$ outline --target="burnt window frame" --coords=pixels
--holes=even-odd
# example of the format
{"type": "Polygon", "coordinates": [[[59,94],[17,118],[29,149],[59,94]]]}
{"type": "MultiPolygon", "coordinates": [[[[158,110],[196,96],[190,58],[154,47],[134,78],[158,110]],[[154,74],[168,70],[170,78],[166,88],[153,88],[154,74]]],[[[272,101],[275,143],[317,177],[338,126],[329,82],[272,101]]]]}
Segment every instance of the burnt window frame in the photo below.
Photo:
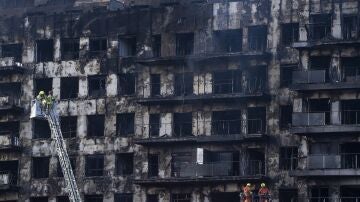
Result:
{"type": "Polygon", "coordinates": [[[212,94],[225,94],[242,93],[243,91],[243,80],[242,82],[243,72],[240,70],[227,70],[225,71],[216,71],[212,73],[212,94]],[[225,75],[227,77],[232,77],[230,78],[225,78],[224,80],[225,75]],[[227,89],[226,87],[224,88],[223,86],[227,86],[227,89]]]}
{"type": "Polygon", "coordinates": [[[280,87],[289,87],[293,82],[293,76],[292,76],[294,71],[298,69],[298,64],[281,64],[280,67],[280,87]]]}
{"type": "Polygon", "coordinates": [[[299,158],[298,147],[294,146],[281,146],[279,149],[279,169],[282,170],[296,170],[298,167],[299,162],[299,158]]]}
{"type": "Polygon", "coordinates": [[[1,44],[1,58],[8,57],[13,57],[16,63],[17,62],[22,62],[23,45],[23,43],[12,43],[8,44],[1,44]],[[7,48],[6,47],[10,49],[15,49],[20,48],[20,55],[18,55],[13,52],[15,50],[5,51],[3,50],[7,48]]]}
{"type": "Polygon", "coordinates": [[[155,137],[159,137],[160,135],[161,119],[161,114],[159,113],[153,113],[149,114],[149,136],[150,138],[155,137]]]}
{"type": "Polygon", "coordinates": [[[309,17],[308,37],[308,40],[311,41],[321,41],[325,40],[332,35],[331,26],[332,28],[332,23],[333,19],[331,14],[329,13],[322,13],[320,14],[311,14],[309,17]]]}
{"type": "Polygon", "coordinates": [[[247,134],[251,134],[266,133],[267,127],[267,111],[266,106],[257,106],[253,107],[248,107],[247,110],[247,127],[247,134]],[[260,120],[260,128],[257,127],[257,123],[255,122],[258,120],[260,120]],[[255,110],[257,109],[260,111],[255,111],[251,112],[250,110],[255,110]],[[254,122],[251,122],[251,120],[254,120],[254,122]],[[254,126],[255,124],[255,128],[254,126]]]}
{"type": "Polygon", "coordinates": [[[133,112],[129,113],[120,113],[116,115],[116,135],[120,137],[130,137],[134,135],[135,133],[135,113],[133,112]],[[123,126],[125,127],[122,127],[123,126]]]}
{"type": "Polygon", "coordinates": [[[35,197],[30,197],[30,202],[48,202],[49,198],[46,196],[39,196],[35,197]]]}
{"type": "Polygon", "coordinates": [[[130,176],[134,175],[134,157],[135,157],[134,153],[118,153],[116,154],[115,171],[116,175],[121,176],[130,176]]]}
{"type": "Polygon", "coordinates": [[[184,137],[193,136],[193,129],[192,131],[193,123],[193,116],[192,112],[185,112],[183,113],[173,113],[173,122],[172,126],[173,130],[173,137],[184,137]],[[189,123],[187,119],[189,119],[190,121],[189,123]],[[188,115],[189,117],[187,117],[188,115]],[[190,117],[190,119],[189,118],[190,117]]]}
{"type": "Polygon", "coordinates": [[[89,38],[89,56],[92,57],[97,57],[105,55],[107,51],[108,47],[108,39],[105,37],[93,37],[89,38]],[[97,46],[99,47],[96,47],[97,46]]]}
{"type": "Polygon", "coordinates": [[[151,178],[155,178],[159,176],[159,167],[160,155],[156,153],[152,154],[153,153],[148,153],[148,177],[151,178]],[[156,163],[154,163],[155,161],[156,159],[156,163]]]}
{"type": "Polygon", "coordinates": [[[35,53],[36,57],[36,61],[37,63],[44,62],[49,62],[54,61],[55,56],[54,58],[55,49],[54,51],[55,46],[54,43],[54,39],[38,39],[40,40],[36,40],[36,47],[35,45],[36,51],[35,53]],[[45,47],[40,48],[39,43],[50,43],[45,45],[49,45],[52,47],[44,48],[45,47]],[[39,53],[44,52],[46,53],[45,56],[44,55],[39,53]],[[51,53],[47,53],[49,51],[51,51],[51,53]],[[47,55],[48,54],[50,55],[47,55]]]}
{"type": "Polygon", "coordinates": [[[242,134],[242,126],[243,124],[241,118],[241,110],[225,110],[221,111],[212,111],[211,126],[211,135],[220,136],[234,135],[238,134],[242,134]],[[235,119],[233,118],[236,117],[235,119]]]}
{"type": "Polygon", "coordinates": [[[357,64],[360,64],[360,57],[341,57],[341,69],[343,77],[343,82],[355,83],[360,81],[360,65],[357,64]],[[350,65],[349,64],[349,63],[355,63],[350,65]],[[349,62],[352,61],[354,62],[349,62]]]}
{"type": "Polygon", "coordinates": [[[93,155],[86,155],[85,158],[85,177],[97,177],[104,176],[105,172],[105,155],[101,154],[95,154],[93,155]],[[92,164],[96,164],[94,168],[91,168],[89,164],[91,163],[92,164]],[[90,162],[90,161],[94,161],[95,162],[90,162]]]}
{"type": "Polygon", "coordinates": [[[49,178],[49,174],[50,168],[49,163],[50,165],[50,157],[48,156],[44,157],[32,157],[31,165],[32,170],[31,175],[33,179],[44,179],[49,178]],[[46,161],[42,163],[41,161],[46,161]]]}
{"type": "Polygon", "coordinates": [[[70,60],[75,60],[79,59],[80,51],[80,38],[62,38],[60,39],[61,49],[61,60],[67,61],[70,60]],[[68,49],[66,52],[65,48],[69,48],[68,49]]]}
{"type": "Polygon", "coordinates": [[[279,123],[280,129],[282,129],[282,130],[290,128],[292,124],[292,120],[293,106],[289,104],[287,105],[280,105],[279,108],[280,112],[279,123]],[[286,116],[285,115],[289,116],[286,118],[285,118],[286,116]],[[288,114],[283,114],[285,113],[290,113],[288,114]],[[285,111],[285,110],[289,110],[290,111],[285,111]],[[286,109],[287,108],[289,109],[286,109]],[[286,120],[288,121],[285,121],[286,120]]]}
{"type": "Polygon", "coordinates": [[[133,195],[135,194],[131,193],[115,193],[114,196],[114,202],[133,202],[133,195]]]}
{"type": "Polygon", "coordinates": [[[192,32],[188,33],[177,33],[175,36],[175,42],[176,42],[175,46],[175,50],[176,56],[181,56],[192,55],[194,52],[194,33],[192,32]],[[187,38],[189,37],[190,39],[187,38]]]}
{"type": "Polygon", "coordinates": [[[60,99],[62,100],[73,99],[78,98],[79,86],[79,77],[61,77],[60,80],[60,99]],[[70,92],[68,92],[65,94],[64,90],[68,91],[69,89],[70,88],[71,88],[70,92]]]}
{"type": "Polygon", "coordinates": [[[101,114],[96,114],[92,115],[87,115],[87,132],[86,136],[90,138],[93,138],[104,137],[105,123],[105,115],[101,114]],[[100,120],[101,124],[101,126],[97,125],[100,120]],[[91,131],[93,132],[88,132],[91,131]]]}
{"type": "Polygon", "coordinates": [[[89,97],[98,98],[106,96],[107,93],[106,88],[106,81],[107,79],[105,75],[97,75],[95,76],[88,76],[88,95],[89,97]],[[99,87],[97,90],[97,86],[99,87]],[[96,88],[96,89],[94,88],[95,86],[96,88]],[[93,82],[95,83],[90,83],[93,82]]]}
{"type": "Polygon", "coordinates": [[[152,56],[156,58],[159,57],[161,57],[161,47],[162,43],[161,42],[162,38],[161,34],[156,34],[158,35],[153,35],[152,38],[152,56]]]}
{"type": "Polygon", "coordinates": [[[73,138],[77,137],[77,116],[61,116],[60,119],[60,127],[62,132],[63,138],[73,138]]]}
{"type": "Polygon", "coordinates": [[[284,46],[291,46],[294,42],[298,42],[299,40],[299,23],[284,23],[282,24],[281,25],[281,44],[284,46]]]}
{"type": "Polygon", "coordinates": [[[161,96],[161,74],[150,74],[150,93],[151,97],[154,97],[161,96]],[[153,80],[157,79],[156,80],[156,81],[153,80]]]}
{"type": "Polygon", "coordinates": [[[48,121],[44,119],[33,119],[32,123],[33,129],[33,134],[32,138],[33,140],[50,139],[51,137],[51,130],[48,121]]]}
{"type": "Polygon", "coordinates": [[[222,53],[224,52],[229,53],[233,53],[242,52],[243,46],[243,30],[241,29],[232,29],[230,30],[222,30],[214,31],[214,39],[213,37],[215,53],[216,52],[222,53]],[[232,48],[234,44],[236,44],[234,49],[236,50],[232,50],[232,48]],[[239,35],[237,39],[236,37],[237,33],[239,35]]]}
{"type": "Polygon", "coordinates": [[[193,95],[194,93],[194,73],[192,72],[186,72],[182,73],[178,73],[174,75],[174,79],[173,83],[174,87],[174,96],[186,96],[193,95]]]}
{"type": "Polygon", "coordinates": [[[136,56],[137,52],[137,37],[134,35],[119,35],[118,38],[118,53],[119,57],[123,57],[124,58],[128,57],[132,57],[136,56]],[[125,45],[125,47],[121,47],[121,44],[125,45]]]}
{"type": "Polygon", "coordinates": [[[187,201],[191,202],[192,198],[191,193],[171,193],[170,197],[170,201],[173,202],[187,202],[187,201]]]}
{"type": "Polygon", "coordinates": [[[120,73],[122,74],[118,74],[118,94],[121,96],[132,96],[136,95],[137,81],[137,74],[135,73],[120,73]]]}
{"type": "Polygon", "coordinates": [[[84,196],[84,202],[103,202],[104,197],[103,196],[102,194],[87,194],[85,195],[84,196]]]}
{"type": "Polygon", "coordinates": [[[268,27],[265,25],[256,25],[254,26],[248,26],[248,50],[252,52],[263,52],[267,50],[268,42],[267,36],[268,34],[268,27]]]}
{"type": "Polygon", "coordinates": [[[34,88],[33,91],[33,95],[36,96],[38,95],[40,91],[44,91],[46,94],[53,90],[53,78],[35,78],[33,81],[34,88]],[[39,84],[42,83],[41,86],[46,87],[42,89],[39,89],[39,84]]]}
{"type": "Polygon", "coordinates": [[[360,34],[360,25],[359,18],[357,15],[351,14],[343,14],[341,17],[341,24],[342,36],[344,40],[354,40],[359,38],[360,34]],[[353,21],[352,26],[355,26],[355,30],[351,30],[351,28],[349,27],[351,31],[349,33],[349,29],[345,29],[349,22],[350,21],[346,18],[353,18],[354,22],[353,21]],[[355,31],[355,36],[353,37],[351,32],[354,31],[355,31]]]}

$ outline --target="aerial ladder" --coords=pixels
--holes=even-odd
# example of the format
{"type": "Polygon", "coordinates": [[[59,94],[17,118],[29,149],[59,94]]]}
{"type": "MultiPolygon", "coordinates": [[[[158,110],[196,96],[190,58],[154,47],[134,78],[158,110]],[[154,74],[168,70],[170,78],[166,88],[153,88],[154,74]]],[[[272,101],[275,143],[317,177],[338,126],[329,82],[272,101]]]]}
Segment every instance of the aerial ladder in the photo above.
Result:
{"type": "Polygon", "coordinates": [[[56,111],[56,102],[50,94],[46,96],[44,92],[40,90],[40,92],[36,99],[32,101],[31,112],[30,118],[39,118],[46,119],[48,122],[51,130],[52,136],[55,141],[56,151],[57,151],[58,159],[60,163],[64,177],[66,186],[66,191],[68,194],[70,202],[81,202],[81,198],[73,172],[66,148],[65,142],[63,138],[59,122],[59,117],[56,111]]]}

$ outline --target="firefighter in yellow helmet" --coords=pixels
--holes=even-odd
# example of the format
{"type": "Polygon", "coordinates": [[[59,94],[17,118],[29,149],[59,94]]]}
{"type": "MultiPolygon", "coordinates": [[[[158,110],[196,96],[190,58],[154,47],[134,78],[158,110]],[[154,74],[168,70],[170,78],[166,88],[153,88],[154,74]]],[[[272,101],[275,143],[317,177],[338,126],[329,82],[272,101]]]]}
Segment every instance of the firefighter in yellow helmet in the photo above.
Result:
{"type": "Polygon", "coordinates": [[[243,192],[243,198],[242,196],[243,202],[252,202],[252,196],[253,192],[252,192],[255,188],[253,185],[252,187],[250,183],[247,183],[245,187],[244,185],[242,188],[243,192]]]}
{"type": "Polygon", "coordinates": [[[269,202],[270,196],[270,190],[267,188],[265,183],[261,183],[260,188],[258,192],[259,198],[260,198],[260,202],[269,202]]]}

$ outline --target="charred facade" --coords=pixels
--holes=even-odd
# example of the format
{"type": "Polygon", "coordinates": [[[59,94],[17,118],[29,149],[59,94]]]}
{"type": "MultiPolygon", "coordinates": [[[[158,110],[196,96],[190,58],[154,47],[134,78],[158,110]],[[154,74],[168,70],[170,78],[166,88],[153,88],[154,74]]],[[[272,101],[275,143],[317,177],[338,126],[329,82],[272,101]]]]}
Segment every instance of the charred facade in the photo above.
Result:
{"type": "Polygon", "coordinates": [[[355,0],[334,1],[276,0],[144,0],[123,2],[104,0],[0,0],[0,202],[21,201],[32,202],[53,201],[61,202],[68,201],[64,188],[64,182],[48,124],[43,120],[31,120],[29,116],[31,101],[40,90],[51,91],[59,101],[58,109],[71,163],[84,201],[211,202],[239,202],[242,185],[248,183],[259,184],[264,182],[271,188],[273,201],[360,201],[360,195],[360,106],[359,91],[360,85],[359,24],[360,2],[355,0]]]}

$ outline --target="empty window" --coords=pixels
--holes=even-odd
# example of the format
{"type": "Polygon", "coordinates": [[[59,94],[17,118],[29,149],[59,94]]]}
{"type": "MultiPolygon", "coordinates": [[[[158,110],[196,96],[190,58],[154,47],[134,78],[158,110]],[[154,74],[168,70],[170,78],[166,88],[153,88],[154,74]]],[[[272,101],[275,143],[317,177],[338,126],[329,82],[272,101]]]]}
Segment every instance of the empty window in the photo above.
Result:
{"type": "Polygon", "coordinates": [[[40,91],[44,91],[46,93],[50,93],[48,92],[52,91],[52,78],[43,78],[41,79],[35,79],[34,82],[34,95],[36,96],[38,95],[40,91]]]}
{"type": "Polygon", "coordinates": [[[360,99],[355,99],[353,100],[342,100],[341,103],[341,116],[342,124],[360,124],[360,99]]]}
{"type": "Polygon", "coordinates": [[[158,176],[159,168],[159,155],[157,154],[149,154],[148,157],[148,177],[156,177],[158,176]]]}
{"type": "Polygon", "coordinates": [[[125,74],[119,74],[119,95],[133,95],[135,94],[136,80],[136,74],[132,73],[129,73],[125,74]]]}
{"type": "Polygon", "coordinates": [[[213,75],[213,80],[212,84],[213,88],[213,93],[216,94],[238,93],[242,91],[242,83],[241,81],[242,75],[241,71],[224,71],[220,72],[214,72],[213,75]]]}
{"type": "MultiPolygon", "coordinates": [[[[75,173],[76,169],[76,159],[75,157],[71,157],[69,158],[71,166],[74,176],[75,176],[76,172],[75,173]]],[[[59,177],[63,177],[63,172],[59,161],[58,159],[57,168],[57,176],[59,177]]]]}
{"type": "Polygon", "coordinates": [[[348,57],[346,58],[341,58],[341,62],[342,68],[341,67],[343,74],[345,83],[346,82],[359,82],[360,80],[360,57],[348,57]]]}
{"type": "Polygon", "coordinates": [[[63,137],[66,138],[71,138],[76,137],[77,133],[77,116],[62,116],[60,122],[61,129],[63,137]]]}
{"type": "Polygon", "coordinates": [[[291,83],[292,85],[292,75],[293,71],[297,68],[297,65],[295,64],[290,64],[288,65],[281,65],[280,68],[280,86],[283,87],[288,87],[291,83]]]}
{"type": "Polygon", "coordinates": [[[331,148],[331,147],[330,143],[326,142],[318,142],[310,144],[310,151],[309,153],[313,155],[326,155],[330,154],[331,148]]]}
{"type": "Polygon", "coordinates": [[[314,199],[316,201],[320,201],[329,202],[330,200],[329,187],[311,187],[310,190],[310,197],[314,199]]]}
{"type": "Polygon", "coordinates": [[[191,202],[191,194],[171,194],[171,202],[191,202]]]}
{"type": "Polygon", "coordinates": [[[70,202],[69,197],[67,196],[57,196],[56,198],[56,202],[70,202]]]}
{"type": "Polygon", "coordinates": [[[159,74],[151,74],[150,77],[151,86],[150,87],[151,92],[151,96],[160,96],[161,92],[161,75],[159,74]]]}
{"type": "Polygon", "coordinates": [[[192,154],[189,152],[175,152],[177,153],[172,153],[171,166],[171,175],[174,177],[180,177],[182,173],[183,172],[181,172],[185,165],[190,164],[191,164],[192,160],[192,154]]]}
{"type": "Polygon", "coordinates": [[[329,124],[330,122],[330,109],[331,107],[330,100],[325,98],[326,99],[313,99],[305,100],[305,103],[307,107],[307,112],[312,113],[324,113],[325,115],[325,120],[318,120],[325,122],[321,124],[329,124]]]}
{"type": "Polygon", "coordinates": [[[90,38],[89,45],[90,56],[100,56],[106,53],[107,49],[107,39],[105,38],[90,38]]]}
{"type": "Polygon", "coordinates": [[[5,45],[1,45],[1,57],[13,57],[17,63],[22,61],[22,53],[23,45],[21,44],[3,44],[5,45]]]}
{"type": "Polygon", "coordinates": [[[299,24],[297,23],[289,23],[285,24],[282,24],[281,36],[282,38],[282,44],[286,46],[290,46],[293,43],[298,41],[299,39],[299,24]]]}
{"type": "Polygon", "coordinates": [[[136,54],[136,37],[126,36],[120,36],[119,39],[119,55],[120,57],[124,57],[135,56],[136,54]]]}
{"type": "Polygon", "coordinates": [[[121,114],[118,114],[117,117],[116,128],[117,126],[117,135],[119,136],[126,137],[134,134],[134,122],[135,114],[133,113],[125,113],[121,114]]]}
{"type": "Polygon", "coordinates": [[[33,157],[32,160],[32,177],[35,179],[44,178],[48,178],[49,174],[49,164],[50,158],[48,157],[33,157]]]}
{"type": "Polygon", "coordinates": [[[293,107],[290,105],[283,105],[285,106],[280,106],[280,128],[283,129],[289,128],[290,124],[291,126],[292,120],[292,112],[293,107]]]}
{"type": "Polygon", "coordinates": [[[266,108],[264,107],[250,107],[248,108],[247,123],[247,130],[248,134],[253,134],[265,132],[266,124],[266,108]]]}
{"type": "Polygon", "coordinates": [[[9,135],[9,133],[14,136],[19,136],[20,125],[19,121],[10,121],[12,122],[8,121],[10,122],[0,122],[0,136],[3,135],[9,135]]]}
{"type": "Polygon", "coordinates": [[[88,79],[88,84],[89,96],[94,97],[101,97],[106,95],[106,76],[89,76],[88,79]]]}
{"type": "MultiPolygon", "coordinates": [[[[0,8],[16,8],[28,6],[27,1],[25,0],[0,0],[0,8]]],[[[29,3],[31,2],[30,0],[29,3]]]]}
{"type": "Polygon", "coordinates": [[[298,193],[297,189],[279,189],[279,202],[297,202],[298,200],[298,193]]]}
{"type": "Polygon", "coordinates": [[[344,143],[340,145],[341,163],[341,168],[346,169],[359,169],[360,167],[360,161],[358,160],[360,157],[360,143],[356,142],[347,142],[349,143],[344,143]]]}
{"type": "Polygon", "coordinates": [[[79,42],[79,38],[73,38],[75,39],[69,38],[64,38],[62,39],[61,40],[61,56],[62,60],[75,60],[79,58],[79,46],[80,48],[79,42]]]}
{"type": "Polygon", "coordinates": [[[175,74],[174,92],[176,96],[184,96],[193,94],[193,73],[184,73],[182,74],[175,74]]]}
{"type": "Polygon", "coordinates": [[[191,136],[192,134],[192,114],[191,112],[189,113],[174,113],[174,121],[173,136],[180,137],[187,136],[191,136]]]}
{"type": "Polygon", "coordinates": [[[241,118],[240,120],[241,115],[240,111],[217,111],[212,113],[212,135],[226,135],[237,134],[241,134],[241,118]]]}
{"type": "Polygon", "coordinates": [[[218,52],[229,52],[227,53],[236,52],[240,52],[242,49],[242,30],[240,29],[236,30],[228,30],[218,31],[214,32],[214,39],[215,51],[218,52]]]}
{"type": "Polygon", "coordinates": [[[311,78],[314,80],[316,79],[319,83],[322,82],[327,82],[330,80],[329,75],[329,70],[331,61],[331,57],[329,56],[314,56],[310,57],[310,69],[313,70],[319,70],[317,74],[312,76],[315,78],[311,78]],[[318,78],[315,77],[316,75],[318,78]]]}
{"type": "Polygon", "coordinates": [[[280,159],[279,161],[280,169],[285,170],[294,170],[297,168],[298,164],[298,148],[296,147],[281,147],[280,150],[280,159]]]}
{"type": "Polygon", "coordinates": [[[160,127],[160,114],[150,114],[149,121],[149,137],[159,137],[160,127]]]}
{"type": "Polygon", "coordinates": [[[44,62],[53,61],[54,51],[54,47],[53,40],[51,39],[47,40],[37,40],[36,43],[36,52],[37,62],[44,62]]]}
{"type": "Polygon", "coordinates": [[[342,21],[342,25],[343,39],[347,40],[356,39],[358,38],[359,34],[359,30],[358,25],[359,27],[358,18],[356,15],[350,16],[348,16],[344,15],[342,21]]]}
{"type": "Polygon", "coordinates": [[[1,178],[2,185],[6,185],[7,184],[11,186],[12,185],[17,185],[18,177],[18,172],[19,172],[18,168],[19,164],[17,160],[7,161],[2,161],[4,160],[0,161],[0,173],[3,174],[9,174],[10,176],[10,181],[4,183],[4,178],[1,178]]]}
{"type": "Polygon", "coordinates": [[[182,56],[186,55],[190,55],[193,53],[194,45],[194,34],[192,33],[187,33],[183,34],[176,34],[176,55],[182,56]]]}
{"type": "Polygon", "coordinates": [[[105,116],[103,115],[88,115],[87,118],[88,122],[87,123],[87,135],[90,137],[99,137],[104,136],[104,126],[105,116]]]}
{"type": "Polygon", "coordinates": [[[265,26],[253,26],[248,28],[248,36],[249,50],[252,51],[265,51],[265,50],[267,47],[267,27],[265,26]]]}
{"type": "Polygon", "coordinates": [[[88,202],[103,202],[103,195],[85,195],[84,198],[85,200],[83,201],[88,202]]]}
{"type": "Polygon", "coordinates": [[[60,94],[60,98],[63,99],[70,99],[77,98],[78,96],[79,85],[79,81],[78,77],[63,77],[62,79],[61,77],[60,94]]]}
{"type": "Polygon", "coordinates": [[[30,200],[30,202],[48,202],[48,197],[31,197],[30,200]]]}
{"type": "Polygon", "coordinates": [[[12,82],[10,83],[0,83],[0,96],[10,96],[16,98],[20,98],[21,92],[21,83],[19,82],[12,82]]]}
{"type": "Polygon", "coordinates": [[[152,49],[153,57],[160,57],[161,55],[161,35],[154,35],[152,38],[152,49]]]}
{"type": "MultiPolygon", "coordinates": [[[[103,176],[104,172],[104,155],[90,155],[85,157],[85,174],[87,177],[94,176],[103,176]]],[[[91,202],[93,202],[92,200],[91,202]]]]}
{"type": "Polygon", "coordinates": [[[147,195],[146,199],[147,198],[146,202],[158,202],[159,200],[159,198],[157,194],[147,194],[147,195]]]}
{"type": "Polygon", "coordinates": [[[114,202],[133,202],[133,194],[131,193],[123,193],[119,194],[114,194],[114,202]]]}
{"type": "Polygon", "coordinates": [[[33,138],[34,139],[50,138],[51,137],[51,133],[48,121],[47,120],[39,119],[34,119],[33,122],[34,131],[33,138]]]}
{"type": "Polygon", "coordinates": [[[119,175],[132,175],[133,173],[134,156],[133,153],[123,153],[121,154],[117,154],[116,159],[116,174],[119,175]]]}
{"type": "Polygon", "coordinates": [[[329,37],[331,33],[331,15],[329,14],[313,14],[315,15],[310,15],[310,22],[309,39],[312,40],[321,40],[329,37]]]}

